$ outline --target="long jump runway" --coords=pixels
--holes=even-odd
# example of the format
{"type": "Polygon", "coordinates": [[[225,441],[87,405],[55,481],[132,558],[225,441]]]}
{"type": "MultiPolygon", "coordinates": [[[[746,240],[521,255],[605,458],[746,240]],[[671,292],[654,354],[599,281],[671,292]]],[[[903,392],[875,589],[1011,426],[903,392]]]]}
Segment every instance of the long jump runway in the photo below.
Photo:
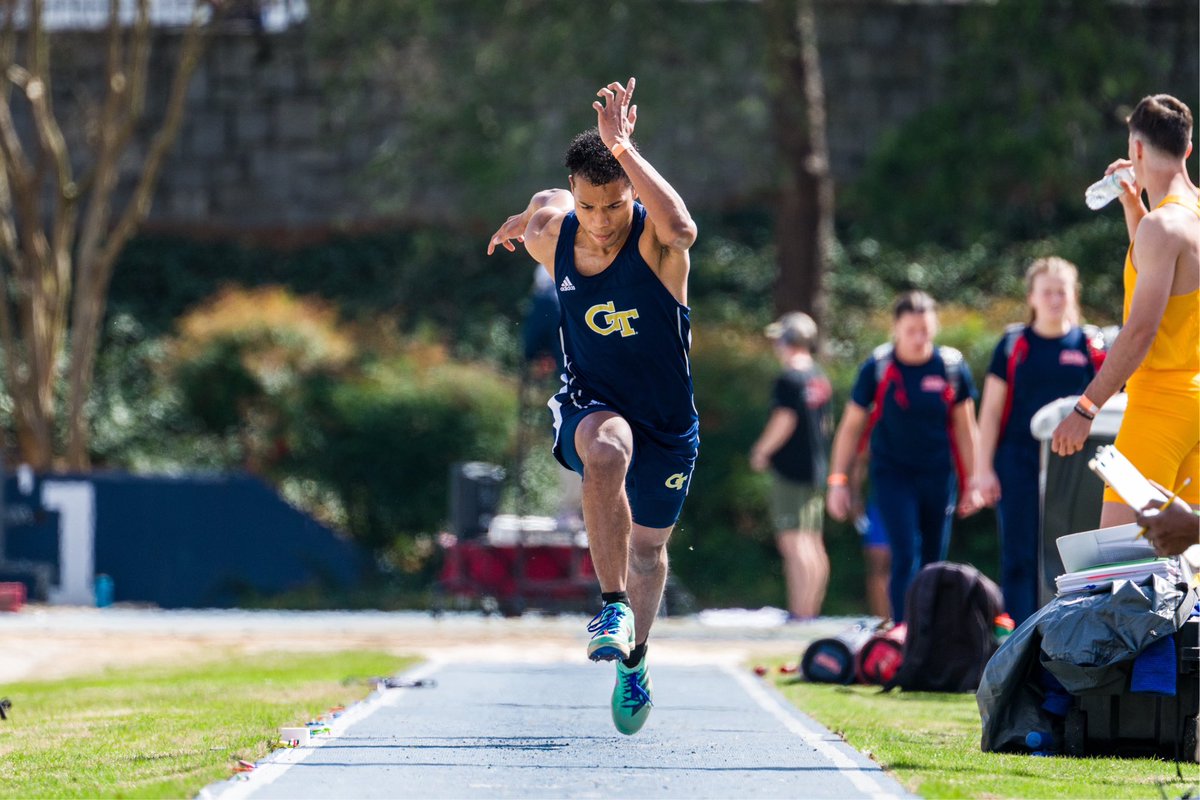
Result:
{"type": "Polygon", "coordinates": [[[612,726],[608,704],[615,669],[609,664],[561,664],[429,663],[405,677],[432,677],[434,688],[390,689],[348,712],[332,738],[314,740],[314,746],[277,752],[244,781],[212,785],[201,796],[230,800],[245,798],[489,798],[497,797],[627,798],[793,798],[912,797],[872,762],[793,708],[761,679],[729,667],[654,666],[655,707],[645,728],[633,738],[620,735],[612,726]]]}

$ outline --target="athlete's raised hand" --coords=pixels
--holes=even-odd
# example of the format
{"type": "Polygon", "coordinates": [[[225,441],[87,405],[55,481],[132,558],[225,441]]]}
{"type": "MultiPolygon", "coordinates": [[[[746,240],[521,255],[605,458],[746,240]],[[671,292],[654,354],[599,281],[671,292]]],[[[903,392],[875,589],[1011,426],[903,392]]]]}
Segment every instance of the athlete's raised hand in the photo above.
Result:
{"type": "MultiPolygon", "coordinates": [[[[1123,180],[1119,181],[1123,189],[1123,193],[1119,198],[1122,203],[1141,203],[1141,189],[1136,174],[1133,182],[1123,180]]],[[[1105,175],[1108,176],[1119,170],[1132,168],[1134,164],[1130,160],[1123,158],[1114,161],[1106,168],[1105,175]]]]}
{"type": "Polygon", "coordinates": [[[632,76],[624,87],[618,82],[614,82],[600,89],[596,94],[605,102],[595,101],[592,106],[598,113],[598,130],[604,144],[611,149],[615,144],[620,143],[628,147],[636,123],[637,106],[629,104],[637,81],[632,76]]]}
{"type": "Polygon", "coordinates": [[[515,247],[512,241],[524,242],[524,234],[528,221],[526,212],[522,212],[507,219],[490,239],[487,250],[487,255],[492,255],[498,244],[511,252],[515,252],[515,247]]]}

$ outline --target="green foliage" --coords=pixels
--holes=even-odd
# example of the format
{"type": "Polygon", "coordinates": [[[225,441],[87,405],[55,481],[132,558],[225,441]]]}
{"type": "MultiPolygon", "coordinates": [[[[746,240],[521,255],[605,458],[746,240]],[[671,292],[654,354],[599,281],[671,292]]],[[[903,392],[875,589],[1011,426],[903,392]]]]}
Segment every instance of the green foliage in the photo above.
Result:
{"type": "Polygon", "coordinates": [[[948,72],[945,100],[892,131],[873,152],[858,183],[843,197],[857,228],[906,247],[930,241],[965,249],[973,243],[1033,238],[1088,215],[1081,194],[1110,161],[1126,154],[1124,117],[1145,93],[1172,91],[1182,98],[1194,97],[1195,75],[1172,75],[1175,85],[1145,85],[1145,76],[1171,76],[1171,43],[1152,41],[1137,32],[1138,15],[1116,15],[1111,4],[1089,0],[1001,0],[991,4],[974,4],[962,11],[957,56],[948,72]]]}
{"type": "Polygon", "coordinates": [[[187,408],[188,400],[178,383],[168,378],[169,346],[167,339],[148,336],[140,322],[126,313],[111,316],[105,331],[105,346],[99,350],[95,381],[88,408],[93,428],[91,443],[92,464],[99,468],[121,468],[139,472],[171,473],[225,469],[238,463],[239,450],[233,441],[213,436],[187,408]]]}
{"type": "Polygon", "coordinates": [[[701,423],[700,453],[680,523],[671,540],[672,570],[703,605],[785,605],[783,582],[766,508],[766,478],[749,470],[747,452],[766,420],[767,401],[777,367],[763,337],[730,327],[706,326],[695,333],[692,357],[692,371],[701,423]]]}
{"type": "Polygon", "coordinates": [[[899,293],[909,289],[923,289],[941,303],[985,309],[1001,301],[1024,301],[1024,273],[1033,259],[1051,254],[1063,257],[1079,266],[1084,315],[1095,324],[1119,322],[1123,293],[1121,274],[1128,237],[1120,211],[1113,210],[1072,226],[1065,227],[1032,240],[989,246],[978,243],[959,249],[931,243],[904,248],[868,237],[834,248],[828,282],[833,310],[827,322],[828,333],[837,341],[856,341],[858,333],[872,322],[886,327],[891,305],[899,293]]]}
{"type": "Polygon", "coordinates": [[[347,528],[358,542],[388,557],[390,564],[410,572],[423,566],[430,553],[427,538],[446,520],[448,478],[452,462],[472,460],[494,461],[509,450],[516,417],[516,391],[512,383],[484,365],[444,361],[424,363],[412,356],[382,358],[357,378],[316,386],[310,399],[313,425],[287,465],[289,472],[310,478],[331,489],[344,509],[347,528]]]}

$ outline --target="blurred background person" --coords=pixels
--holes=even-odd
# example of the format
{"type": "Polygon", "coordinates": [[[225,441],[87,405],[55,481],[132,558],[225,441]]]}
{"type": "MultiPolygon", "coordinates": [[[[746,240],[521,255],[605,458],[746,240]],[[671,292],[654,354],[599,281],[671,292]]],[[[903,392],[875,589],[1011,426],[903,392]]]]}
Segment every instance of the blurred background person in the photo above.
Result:
{"type": "Polygon", "coordinates": [[[1079,394],[1093,377],[1103,350],[1093,342],[1098,332],[1087,333],[1079,325],[1079,280],[1076,266],[1063,258],[1052,257],[1035,260],[1025,275],[1030,322],[1009,326],[995,348],[985,380],[979,414],[979,438],[974,471],[974,484],[984,505],[997,506],[1001,547],[1001,583],[1007,611],[1018,625],[1038,608],[1039,492],[1038,488],[1040,444],[1029,431],[1032,418],[1041,407],[1062,397],[1079,394]]]}
{"type": "Polygon", "coordinates": [[[865,449],[856,458],[850,473],[850,480],[855,527],[861,538],[865,572],[864,580],[868,614],[888,620],[891,616],[888,590],[891,565],[891,552],[887,532],[875,498],[869,494],[866,482],[869,466],[869,455],[865,449]]]}
{"type": "Polygon", "coordinates": [[[829,580],[829,561],[822,538],[824,498],[822,488],[827,476],[829,439],[832,426],[831,410],[832,384],[813,358],[818,326],[807,314],[792,311],[767,327],[766,336],[774,342],[775,354],[783,369],[773,386],[770,417],[750,453],[750,464],[757,471],[771,470],[771,514],[776,533],[776,543],[782,557],[787,588],[789,617],[800,621],[818,616],[829,580]]]}
{"type": "Polygon", "coordinates": [[[834,440],[827,504],[831,516],[845,522],[854,510],[848,476],[857,452],[866,447],[870,456],[870,482],[891,547],[892,560],[889,590],[893,620],[904,621],[904,603],[908,584],[922,566],[946,558],[956,500],[961,516],[978,510],[977,494],[969,489],[969,468],[973,464],[976,439],[973,380],[959,350],[934,344],[938,326],[935,301],[923,291],[909,291],[900,296],[893,308],[893,342],[879,346],[861,366],[834,440]]]}

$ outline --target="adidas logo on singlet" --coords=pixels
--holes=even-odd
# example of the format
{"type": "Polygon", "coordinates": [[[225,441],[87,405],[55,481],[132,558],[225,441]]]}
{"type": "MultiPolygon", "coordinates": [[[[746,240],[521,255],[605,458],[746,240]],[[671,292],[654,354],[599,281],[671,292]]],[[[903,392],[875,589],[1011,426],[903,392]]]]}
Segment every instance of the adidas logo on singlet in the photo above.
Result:
{"type": "Polygon", "coordinates": [[[570,280],[569,276],[565,276],[558,289],[563,292],[574,291],[576,288],[570,280]]]}

